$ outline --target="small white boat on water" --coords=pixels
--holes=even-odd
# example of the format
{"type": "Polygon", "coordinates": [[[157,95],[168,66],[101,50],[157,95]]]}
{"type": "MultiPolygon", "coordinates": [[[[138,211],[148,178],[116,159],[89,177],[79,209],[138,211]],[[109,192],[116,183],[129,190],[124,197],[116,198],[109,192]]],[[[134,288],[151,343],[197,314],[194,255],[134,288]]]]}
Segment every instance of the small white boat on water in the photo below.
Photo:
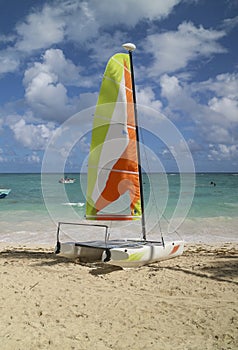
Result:
{"type": "Polygon", "coordinates": [[[73,178],[64,177],[66,178],[61,178],[59,181],[59,183],[66,184],[72,184],[77,180],[73,178]]]}
{"type": "Polygon", "coordinates": [[[11,189],[4,189],[0,188],[0,199],[5,198],[11,191],[11,189]]]}
{"type": "MultiPolygon", "coordinates": [[[[88,163],[88,175],[86,213],[86,220],[106,221],[141,220],[141,226],[136,235],[137,239],[109,239],[110,234],[108,225],[58,222],[57,241],[55,253],[61,256],[76,259],[82,262],[101,262],[122,267],[136,267],[162,260],[173,258],[183,253],[184,243],[181,239],[165,241],[160,231],[156,240],[147,240],[147,234],[144,204],[142,173],[140,158],[139,136],[132,59],[132,52],[136,46],[130,43],[122,46],[130,53],[120,53],[113,56],[109,61],[104,74],[94,118],[91,146],[88,163]],[[105,239],[80,242],[62,242],[61,237],[62,225],[75,225],[75,232],[79,231],[79,225],[94,226],[96,231],[102,226],[105,230],[105,239]],[[113,210],[112,205],[119,202],[123,195],[127,203],[126,209],[122,209],[120,205],[118,210],[113,210]]],[[[99,237],[96,232],[95,237],[99,237]]]]}

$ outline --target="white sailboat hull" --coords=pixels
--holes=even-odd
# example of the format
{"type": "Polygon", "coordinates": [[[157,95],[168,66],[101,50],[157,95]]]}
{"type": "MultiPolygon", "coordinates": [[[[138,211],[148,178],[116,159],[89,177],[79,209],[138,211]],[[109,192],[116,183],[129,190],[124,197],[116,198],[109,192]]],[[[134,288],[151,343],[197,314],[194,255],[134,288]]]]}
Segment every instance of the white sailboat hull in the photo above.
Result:
{"type": "Polygon", "coordinates": [[[0,188],[0,198],[5,198],[11,191],[11,189],[4,189],[0,188]]]}
{"type": "Polygon", "coordinates": [[[84,242],[80,243],[70,242],[60,243],[60,248],[58,245],[56,252],[59,256],[74,259],[79,259],[79,261],[88,263],[97,262],[102,262],[124,268],[137,267],[159,261],[176,257],[182,254],[184,249],[184,243],[182,240],[167,242],[163,244],[161,242],[132,240],[120,240],[116,241],[110,241],[106,243],[103,241],[84,242]]]}

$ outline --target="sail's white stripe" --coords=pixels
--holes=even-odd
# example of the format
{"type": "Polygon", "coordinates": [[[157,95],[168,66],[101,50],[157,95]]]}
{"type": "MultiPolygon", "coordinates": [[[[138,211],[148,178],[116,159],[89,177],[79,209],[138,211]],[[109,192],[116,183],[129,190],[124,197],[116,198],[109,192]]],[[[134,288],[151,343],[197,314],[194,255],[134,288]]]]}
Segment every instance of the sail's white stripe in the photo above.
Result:
{"type": "Polygon", "coordinates": [[[132,89],[128,88],[125,84],[119,83],[115,80],[105,75],[104,78],[116,84],[117,85],[118,85],[126,90],[130,91],[131,93],[132,91],[132,89]]]}
{"type": "MultiPolygon", "coordinates": [[[[94,119],[95,118],[102,120],[111,121],[111,118],[109,117],[99,115],[95,115],[94,119]]],[[[132,125],[127,124],[127,128],[130,129],[136,130],[136,127],[132,125]]],[[[116,124],[121,125],[125,125],[119,122],[113,122],[112,120],[111,124],[118,125],[116,124]]]]}

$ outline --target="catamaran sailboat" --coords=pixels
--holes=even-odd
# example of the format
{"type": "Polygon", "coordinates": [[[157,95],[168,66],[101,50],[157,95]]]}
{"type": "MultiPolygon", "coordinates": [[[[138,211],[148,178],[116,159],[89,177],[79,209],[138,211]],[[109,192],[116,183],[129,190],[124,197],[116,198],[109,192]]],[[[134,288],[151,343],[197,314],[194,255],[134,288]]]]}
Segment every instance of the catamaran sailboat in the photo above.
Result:
{"type": "Polygon", "coordinates": [[[0,188],[0,199],[5,198],[11,191],[11,189],[4,189],[0,188]]]}
{"type": "Polygon", "coordinates": [[[97,224],[74,224],[82,226],[84,225],[99,226],[105,228],[105,240],[78,242],[61,242],[60,238],[62,226],[70,223],[58,222],[56,253],[61,256],[78,259],[83,262],[102,262],[123,267],[135,267],[158,261],[175,257],[183,253],[184,242],[180,240],[166,242],[162,237],[157,241],[147,240],[142,177],[142,171],[140,163],[139,131],[137,119],[136,96],[135,92],[132,53],[136,48],[134,44],[129,43],[122,45],[128,53],[118,53],[111,57],[107,65],[102,82],[95,113],[92,134],[91,146],[88,164],[88,174],[86,220],[96,220],[97,224]],[[137,220],[141,220],[141,231],[138,235],[139,239],[123,239],[113,240],[109,239],[109,230],[108,225],[100,225],[98,221],[111,221],[137,220]],[[126,194],[129,199],[128,211],[115,212],[115,210],[110,211],[113,204],[126,194]]]}
{"type": "Polygon", "coordinates": [[[76,179],[72,178],[64,177],[65,178],[61,178],[59,181],[59,183],[64,184],[71,184],[75,183],[76,179]]]}

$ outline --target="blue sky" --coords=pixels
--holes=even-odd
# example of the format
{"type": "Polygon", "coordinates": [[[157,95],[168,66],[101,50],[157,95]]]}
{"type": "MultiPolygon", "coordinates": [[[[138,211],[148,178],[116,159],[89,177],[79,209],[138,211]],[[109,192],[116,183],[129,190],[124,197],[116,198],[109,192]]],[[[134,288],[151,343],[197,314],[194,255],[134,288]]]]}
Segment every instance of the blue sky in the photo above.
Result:
{"type": "MultiPolygon", "coordinates": [[[[95,105],[103,72],[108,59],[113,54],[121,51],[121,43],[132,42],[138,47],[134,54],[135,75],[137,87],[137,103],[150,107],[163,114],[174,124],[186,141],[192,154],[196,171],[238,171],[238,4],[237,0],[124,0],[119,2],[110,0],[69,1],[19,0],[0,0],[0,172],[41,172],[41,166],[47,144],[51,138],[73,114],[95,105]]],[[[154,151],[167,171],[177,170],[171,161],[171,156],[180,151],[182,143],[164,146],[145,133],[146,142],[154,151]]],[[[67,171],[78,171],[80,162],[84,161],[88,150],[89,134],[83,132],[75,149],[68,152],[67,171]]],[[[84,124],[90,125],[92,120],[81,119],[82,131],[87,129],[84,124]]],[[[148,121],[148,129],[156,128],[156,118],[148,121]]],[[[67,141],[58,152],[65,153],[67,146],[67,141]]],[[[146,120],[143,127],[147,128],[146,120]]]]}

